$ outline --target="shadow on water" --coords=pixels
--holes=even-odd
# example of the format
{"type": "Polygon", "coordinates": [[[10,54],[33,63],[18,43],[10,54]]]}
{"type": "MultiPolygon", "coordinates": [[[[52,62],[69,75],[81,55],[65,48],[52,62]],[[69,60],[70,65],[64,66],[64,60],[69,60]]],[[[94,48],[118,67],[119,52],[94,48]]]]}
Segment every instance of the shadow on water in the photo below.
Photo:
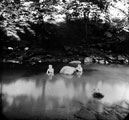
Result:
{"type": "MultiPolygon", "coordinates": [[[[14,119],[12,118],[20,119],[33,119],[31,118],[40,119],[73,119],[78,118],[91,120],[89,119],[97,119],[101,117],[102,120],[105,119],[110,120],[111,117],[114,117],[115,120],[124,119],[129,112],[129,82],[128,78],[129,74],[129,67],[123,66],[112,66],[91,65],[86,67],[82,76],[77,74],[71,75],[56,74],[53,76],[48,76],[42,72],[38,74],[29,75],[25,76],[25,73],[21,75],[13,74],[3,74],[1,86],[2,88],[2,113],[8,118],[14,119]],[[88,113],[87,115],[84,113],[88,113]]],[[[60,65],[55,71],[59,71],[60,65]]]]}

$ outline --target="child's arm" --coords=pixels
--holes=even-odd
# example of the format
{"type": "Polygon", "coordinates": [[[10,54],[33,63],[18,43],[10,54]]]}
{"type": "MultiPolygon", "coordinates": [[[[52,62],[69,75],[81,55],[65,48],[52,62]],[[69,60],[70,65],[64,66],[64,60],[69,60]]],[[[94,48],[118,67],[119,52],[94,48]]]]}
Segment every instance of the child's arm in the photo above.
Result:
{"type": "Polygon", "coordinates": [[[49,70],[48,68],[46,74],[48,74],[48,70],[49,70]]]}

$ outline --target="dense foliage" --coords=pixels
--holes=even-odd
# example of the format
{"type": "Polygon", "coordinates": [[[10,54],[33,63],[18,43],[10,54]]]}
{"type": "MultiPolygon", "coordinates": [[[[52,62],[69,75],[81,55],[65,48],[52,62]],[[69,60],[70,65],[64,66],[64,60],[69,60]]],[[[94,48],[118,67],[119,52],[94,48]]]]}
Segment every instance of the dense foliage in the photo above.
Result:
{"type": "MultiPolygon", "coordinates": [[[[125,43],[127,43],[129,28],[128,21],[129,23],[128,15],[129,5],[128,0],[63,0],[65,1],[57,0],[3,0],[0,4],[0,40],[4,44],[4,49],[8,49],[10,46],[14,49],[29,47],[32,48],[37,46],[41,48],[52,48],[52,47],[61,49],[71,42],[71,44],[81,41],[86,45],[96,44],[97,45],[98,43],[111,44],[109,50],[114,42],[118,48],[120,43],[126,42],[123,44],[129,45],[125,43]]],[[[105,47],[104,45],[101,46],[105,47]]]]}
{"type": "Polygon", "coordinates": [[[21,40],[19,34],[25,34],[25,30],[27,30],[30,34],[35,35],[35,31],[31,28],[31,24],[37,24],[42,21],[54,24],[57,24],[62,22],[66,22],[66,20],[79,19],[83,19],[86,15],[90,20],[93,19],[97,21],[97,20],[103,23],[108,22],[108,23],[120,28],[127,28],[128,26],[128,4],[124,3],[125,4],[125,8],[118,8],[118,6],[124,2],[120,1],[114,2],[110,0],[108,2],[104,1],[94,0],[96,1],[91,1],[89,0],[81,2],[77,1],[69,1],[65,2],[57,1],[44,1],[40,0],[39,2],[40,3],[31,1],[29,2],[22,1],[21,3],[16,3],[12,0],[7,0],[9,1],[4,1],[0,3],[0,11],[1,9],[0,16],[1,23],[0,25],[1,29],[6,35],[12,39],[21,40]],[[111,9],[115,10],[118,13],[112,13],[111,9]],[[119,19],[118,17],[119,14],[119,19]]]}

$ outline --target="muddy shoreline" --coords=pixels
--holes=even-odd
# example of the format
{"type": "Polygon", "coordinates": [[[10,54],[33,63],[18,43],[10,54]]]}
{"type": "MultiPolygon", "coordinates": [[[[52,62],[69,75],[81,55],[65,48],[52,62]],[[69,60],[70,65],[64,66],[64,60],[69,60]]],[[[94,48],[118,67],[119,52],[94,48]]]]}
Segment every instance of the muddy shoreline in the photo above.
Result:
{"type": "Polygon", "coordinates": [[[47,63],[53,63],[57,62],[62,63],[68,63],[75,60],[78,60],[85,64],[90,63],[108,64],[117,64],[128,65],[129,63],[129,57],[126,53],[125,55],[123,54],[110,54],[104,53],[99,54],[93,53],[81,55],[82,54],[74,54],[74,52],[69,54],[65,54],[65,53],[57,51],[57,52],[54,53],[48,52],[44,54],[44,53],[37,54],[26,52],[25,51],[22,55],[21,53],[20,56],[16,56],[17,53],[13,53],[12,51],[11,55],[12,53],[15,55],[11,56],[9,55],[11,54],[4,55],[4,57],[1,57],[0,61],[1,65],[3,63],[10,63],[19,64],[34,65],[44,63],[42,64],[47,63]],[[28,54],[34,54],[32,55],[25,55],[28,54]],[[85,60],[87,59],[91,60],[89,61],[85,60]]]}

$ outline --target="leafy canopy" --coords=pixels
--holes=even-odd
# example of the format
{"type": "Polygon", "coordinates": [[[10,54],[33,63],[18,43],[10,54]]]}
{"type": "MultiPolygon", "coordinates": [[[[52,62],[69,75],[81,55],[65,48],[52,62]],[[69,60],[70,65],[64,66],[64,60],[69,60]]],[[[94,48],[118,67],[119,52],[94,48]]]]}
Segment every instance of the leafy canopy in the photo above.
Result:
{"type": "Polygon", "coordinates": [[[16,0],[3,0],[0,4],[0,31],[4,32],[4,35],[10,38],[10,39],[20,41],[21,39],[20,34],[24,35],[27,31],[34,36],[36,34],[34,29],[32,29],[32,25],[42,24],[43,26],[43,23],[49,23],[57,25],[57,26],[68,21],[79,19],[85,20],[85,16],[87,19],[97,21],[95,22],[107,23],[121,30],[125,30],[125,31],[129,32],[129,24],[128,26],[129,18],[129,14],[128,16],[129,10],[129,5],[128,0],[62,0],[64,1],[58,0],[60,1],[52,0],[35,0],[31,1],[19,0],[19,2],[16,2],[16,0]]]}

